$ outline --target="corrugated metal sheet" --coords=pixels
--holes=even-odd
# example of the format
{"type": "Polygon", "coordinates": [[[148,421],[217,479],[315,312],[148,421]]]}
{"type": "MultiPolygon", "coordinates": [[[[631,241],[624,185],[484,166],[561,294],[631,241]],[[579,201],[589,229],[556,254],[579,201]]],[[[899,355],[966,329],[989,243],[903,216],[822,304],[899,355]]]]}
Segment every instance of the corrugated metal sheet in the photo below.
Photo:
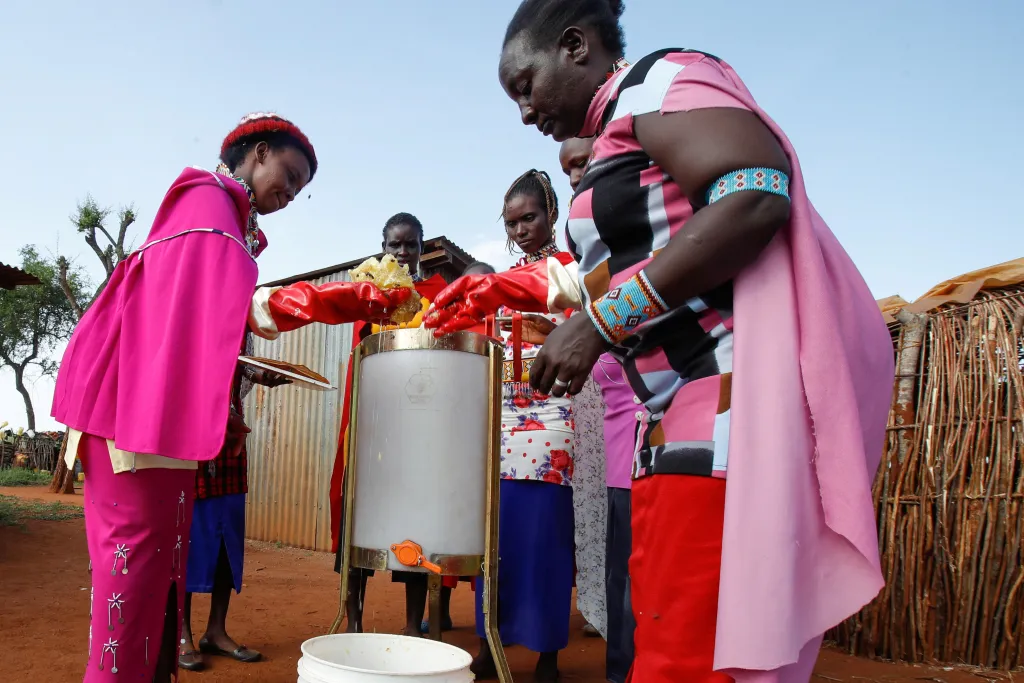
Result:
{"type": "Polygon", "coordinates": [[[11,290],[16,287],[30,285],[36,285],[41,284],[40,280],[36,277],[19,268],[0,263],[0,288],[11,290]]]}
{"type": "MultiPolygon", "coordinates": [[[[249,463],[249,491],[247,499],[247,537],[254,539],[319,550],[331,550],[329,486],[337,448],[343,385],[352,342],[352,325],[331,326],[312,325],[284,334],[274,341],[255,339],[254,355],[303,364],[328,378],[340,391],[320,392],[288,386],[271,389],[256,386],[249,395],[245,408],[246,420],[252,431],[247,440],[249,463]]],[[[310,281],[315,284],[348,280],[347,272],[334,272],[310,281]]]]}

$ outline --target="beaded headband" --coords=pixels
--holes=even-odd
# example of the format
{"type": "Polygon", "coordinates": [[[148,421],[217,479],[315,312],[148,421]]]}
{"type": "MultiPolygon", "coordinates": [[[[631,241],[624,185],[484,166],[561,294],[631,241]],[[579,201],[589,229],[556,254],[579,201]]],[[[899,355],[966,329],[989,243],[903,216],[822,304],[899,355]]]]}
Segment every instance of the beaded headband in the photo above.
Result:
{"type": "Polygon", "coordinates": [[[317,160],[314,148],[304,133],[293,123],[273,112],[257,112],[249,114],[242,118],[238,125],[226,136],[222,144],[221,151],[222,156],[227,149],[252,136],[273,133],[284,133],[295,139],[310,162],[310,179],[314,175],[317,169],[317,160]]]}

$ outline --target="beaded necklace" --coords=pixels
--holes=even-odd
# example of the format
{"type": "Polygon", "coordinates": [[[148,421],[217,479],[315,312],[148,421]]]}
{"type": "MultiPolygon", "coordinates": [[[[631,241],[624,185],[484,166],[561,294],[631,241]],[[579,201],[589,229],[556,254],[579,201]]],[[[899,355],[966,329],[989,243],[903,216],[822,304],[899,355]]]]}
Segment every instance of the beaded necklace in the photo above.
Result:
{"type": "Polygon", "coordinates": [[[591,100],[596,99],[597,94],[605,84],[619,72],[630,66],[630,63],[624,58],[618,58],[613,64],[610,69],[606,74],[605,77],[595,90],[591,100]]]}
{"type": "Polygon", "coordinates": [[[520,266],[539,261],[547,258],[561,252],[556,242],[552,241],[547,245],[536,252],[527,254],[519,260],[516,265],[520,266]]]}
{"type": "Polygon", "coordinates": [[[245,234],[246,242],[251,254],[255,257],[259,247],[259,238],[258,215],[256,207],[255,193],[245,181],[241,177],[233,175],[225,164],[220,164],[215,171],[219,174],[231,178],[240,184],[246,192],[250,203],[250,207],[245,234]]]}

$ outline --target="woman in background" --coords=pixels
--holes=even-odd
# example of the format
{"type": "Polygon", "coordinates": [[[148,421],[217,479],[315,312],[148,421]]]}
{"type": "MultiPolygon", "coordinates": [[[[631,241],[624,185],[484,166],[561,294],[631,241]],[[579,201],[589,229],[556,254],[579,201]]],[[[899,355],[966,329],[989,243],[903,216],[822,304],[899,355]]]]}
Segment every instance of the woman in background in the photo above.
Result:
{"type": "MultiPolygon", "coordinates": [[[[514,377],[512,360],[517,342],[512,331],[504,331],[505,351],[501,437],[502,454],[499,523],[499,630],[502,643],[522,646],[539,653],[535,674],[536,681],[558,680],[557,653],[567,646],[573,577],[573,441],[571,400],[535,393],[528,384],[529,367],[541,346],[523,341],[521,345],[524,376],[514,377]]],[[[568,260],[568,256],[557,249],[553,232],[558,216],[557,199],[546,173],[530,170],[514,182],[505,195],[502,215],[510,250],[516,244],[525,254],[514,269],[551,258],[568,260]]],[[[482,607],[483,591],[478,579],[476,591],[476,624],[482,647],[471,668],[479,680],[496,678],[496,667],[485,637],[482,607]]],[[[503,316],[516,311],[515,297],[507,297],[503,316]]],[[[556,325],[566,319],[561,315],[551,315],[551,322],[556,325]]],[[[492,277],[488,275],[470,275],[459,280],[492,277]]]]}
{"type": "MultiPolygon", "coordinates": [[[[249,429],[239,427],[229,432],[218,456],[196,469],[195,500],[190,536],[183,621],[179,652],[179,668],[197,672],[206,668],[202,654],[228,657],[244,663],[258,662],[262,654],[237,643],[227,632],[226,621],[232,590],[241,593],[245,544],[245,505],[248,488],[246,439],[249,429]],[[195,649],[191,626],[192,593],[205,593],[211,595],[209,616],[205,630],[199,642],[199,651],[195,649]]],[[[249,365],[239,364],[232,390],[231,420],[237,425],[244,425],[244,400],[255,383],[270,388],[289,383],[281,375],[249,365]]],[[[246,356],[252,356],[252,334],[247,332],[241,353],[246,356]]]]}
{"type": "Polygon", "coordinates": [[[593,379],[599,385],[604,405],[603,429],[606,464],[607,513],[605,550],[605,566],[607,618],[606,678],[613,683],[625,683],[633,661],[635,623],[630,592],[629,563],[632,547],[630,490],[632,468],[638,429],[644,418],[642,403],[632,390],[620,364],[611,354],[601,355],[593,371],[593,379]]]}
{"type": "MultiPolygon", "coordinates": [[[[575,468],[573,485],[575,520],[577,607],[585,619],[584,634],[591,636],[605,636],[608,631],[608,609],[606,597],[606,560],[605,543],[607,520],[607,505],[605,485],[606,455],[603,423],[605,408],[600,387],[593,381],[588,381],[577,395],[572,397],[575,421],[574,436],[574,454],[575,468]]],[[[562,143],[559,153],[559,161],[574,193],[581,179],[592,152],[592,141],[575,138],[562,143]]]]}

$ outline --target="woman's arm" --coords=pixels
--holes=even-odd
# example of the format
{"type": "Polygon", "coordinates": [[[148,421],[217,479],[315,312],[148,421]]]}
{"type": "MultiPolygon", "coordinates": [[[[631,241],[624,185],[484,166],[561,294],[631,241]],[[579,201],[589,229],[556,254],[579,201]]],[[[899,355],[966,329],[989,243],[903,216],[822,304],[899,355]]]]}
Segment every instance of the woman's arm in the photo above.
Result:
{"type": "Polygon", "coordinates": [[[731,108],[716,108],[666,114],[656,112],[635,117],[633,131],[644,150],[681,188],[695,210],[694,214],[645,269],[647,279],[669,307],[673,308],[732,279],[756,259],[778,231],[789,221],[789,197],[759,191],[735,192],[708,206],[705,195],[712,183],[730,172],[750,168],[770,168],[790,175],[790,165],[781,145],[756,114],[746,110],[731,108]]]}
{"type": "Polygon", "coordinates": [[[644,269],[619,289],[633,288],[626,296],[604,297],[590,304],[587,316],[575,316],[549,336],[531,371],[531,379],[536,390],[557,396],[579,392],[599,355],[618,337],[628,336],[632,328],[622,326],[623,300],[635,302],[635,309],[647,308],[644,319],[686,304],[689,300],[728,281],[753,262],[789,219],[789,197],[765,191],[734,191],[708,205],[707,190],[723,176],[742,169],[764,168],[790,175],[790,162],[775,137],[753,112],[736,108],[712,108],[664,114],[655,112],[634,117],[634,134],[646,153],[684,192],[696,212],[644,269]]]}
{"type": "Polygon", "coordinates": [[[253,333],[263,338],[274,339],[282,332],[291,331],[312,323],[337,324],[371,320],[384,320],[402,303],[415,294],[414,290],[407,288],[398,288],[383,290],[368,282],[332,282],[321,285],[301,282],[283,287],[264,287],[257,289],[252,299],[249,317],[249,326],[253,333]]]}
{"type": "Polygon", "coordinates": [[[567,252],[560,252],[545,259],[501,273],[484,275],[470,275],[461,277],[446,288],[436,297],[430,310],[424,319],[425,327],[435,329],[438,336],[473,327],[503,306],[519,312],[563,312],[570,309],[579,309],[582,304],[582,294],[577,281],[577,264],[567,252]]]}

